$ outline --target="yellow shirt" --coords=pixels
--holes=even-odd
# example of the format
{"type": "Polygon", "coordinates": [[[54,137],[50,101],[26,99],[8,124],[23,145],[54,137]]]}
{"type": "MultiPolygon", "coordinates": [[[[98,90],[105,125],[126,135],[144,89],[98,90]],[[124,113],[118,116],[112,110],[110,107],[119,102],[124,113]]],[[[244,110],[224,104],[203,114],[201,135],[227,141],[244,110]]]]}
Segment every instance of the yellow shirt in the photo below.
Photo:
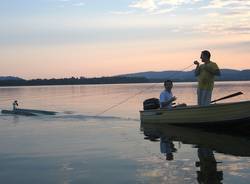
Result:
{"type": "Polygon", "coordinates": [[[199,89],[206,90],[213,90],[214,84],[214,75],[211,73],[207,71],[206,71],[205,67],[206,68],[210,71],[215,71],[219,69],[216,63],[212,62],[208,62],[210,63],[200,65],[199,70],[200,70],[200,74],[198,76],[198,85],[199,89]]]}

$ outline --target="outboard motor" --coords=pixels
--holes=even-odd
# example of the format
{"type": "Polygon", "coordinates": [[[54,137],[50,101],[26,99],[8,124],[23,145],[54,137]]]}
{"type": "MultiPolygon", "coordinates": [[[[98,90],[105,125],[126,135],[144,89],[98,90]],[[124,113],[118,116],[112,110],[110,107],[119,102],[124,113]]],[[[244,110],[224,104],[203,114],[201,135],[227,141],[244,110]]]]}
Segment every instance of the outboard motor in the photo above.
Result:
{"type": "Polygon", "coordinates": [[[155,98],[151,98],[146,100],[143,102],[143,109],[145,110],[156,109],[160,108],[160,104],[159,99],[155,98]]]}

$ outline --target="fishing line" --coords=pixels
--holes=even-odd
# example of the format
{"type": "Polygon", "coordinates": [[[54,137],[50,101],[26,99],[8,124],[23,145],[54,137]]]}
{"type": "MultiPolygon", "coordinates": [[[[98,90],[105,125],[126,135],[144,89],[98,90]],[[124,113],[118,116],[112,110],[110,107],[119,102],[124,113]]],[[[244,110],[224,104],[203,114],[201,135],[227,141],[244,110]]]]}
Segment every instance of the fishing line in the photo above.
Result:
{"type": "MultiPolygon", "coordinates": [[[[111,106],[97,114],[95,115],[98,116],[103,115],[105,113],[123,104],[129,100],[139,95],[144,93],[146,91],[155,87],[158,83],[151,85],[148,87],[142,90],[135,94],[130,96],[123,100],[118,103],[111,106]]],[[[179,71],[177,71],[172,74],[168,76],[168,78],[173,77],[179,74],[179,73],[184,71],[188,69],[194,65],[193,63],[192,65],[190,65],[186,67],[179,71]]]]}

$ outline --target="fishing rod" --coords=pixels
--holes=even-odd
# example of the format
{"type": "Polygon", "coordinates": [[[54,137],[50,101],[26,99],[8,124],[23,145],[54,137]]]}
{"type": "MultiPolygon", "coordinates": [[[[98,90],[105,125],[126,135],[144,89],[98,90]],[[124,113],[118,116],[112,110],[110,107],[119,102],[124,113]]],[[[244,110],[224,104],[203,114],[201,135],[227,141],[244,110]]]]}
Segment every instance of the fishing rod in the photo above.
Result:
{"type": "MultiPolygon", "coordinates": [[[[153,84],[146,88],[131,96],[130,96],[123,100],[118,103],[111,106],[97,114],[95,115],[98,116],[103,115],[105,113],[121,105],[131,99],[141,94],[150,89],[154,88],[157,84],[153,84]]],[[[188,69],[194,65],[193,63],[192,65],[190,65],[186,67],[179,71],[177,71],[172,74],[167,77],[170,78],[171,78],[175,76],[181,72],[182,72],[188,69]]]]}

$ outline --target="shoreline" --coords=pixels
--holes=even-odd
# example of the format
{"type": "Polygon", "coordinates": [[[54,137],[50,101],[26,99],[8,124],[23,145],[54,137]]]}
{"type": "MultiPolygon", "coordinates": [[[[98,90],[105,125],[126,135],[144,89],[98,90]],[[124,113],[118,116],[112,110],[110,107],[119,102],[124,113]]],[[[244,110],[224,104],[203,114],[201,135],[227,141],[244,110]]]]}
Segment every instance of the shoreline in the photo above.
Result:
{"type": "MultiPolygon", "coordinates": [[[[8,85],[1,85],[0,83],[0,88],[17,87],[33,87],[54,86],[86,86],[103,85],[116,85],[139,84],[157,84],[157,83],[161,84],[164,80],[160,81],[153,82],[155,81],[143,82],[126,82],[108,83],[76,83],[58,84],[26,84],[8,85]]],[[[216,80],[215,83],[225,83],[238,82],[236,83],[243,82],[250,82],[250,80],[216,80]]],[[[173,81],[173,82],[178,84],[179,83],[195,83],[198,81],[173,81]]]]}

